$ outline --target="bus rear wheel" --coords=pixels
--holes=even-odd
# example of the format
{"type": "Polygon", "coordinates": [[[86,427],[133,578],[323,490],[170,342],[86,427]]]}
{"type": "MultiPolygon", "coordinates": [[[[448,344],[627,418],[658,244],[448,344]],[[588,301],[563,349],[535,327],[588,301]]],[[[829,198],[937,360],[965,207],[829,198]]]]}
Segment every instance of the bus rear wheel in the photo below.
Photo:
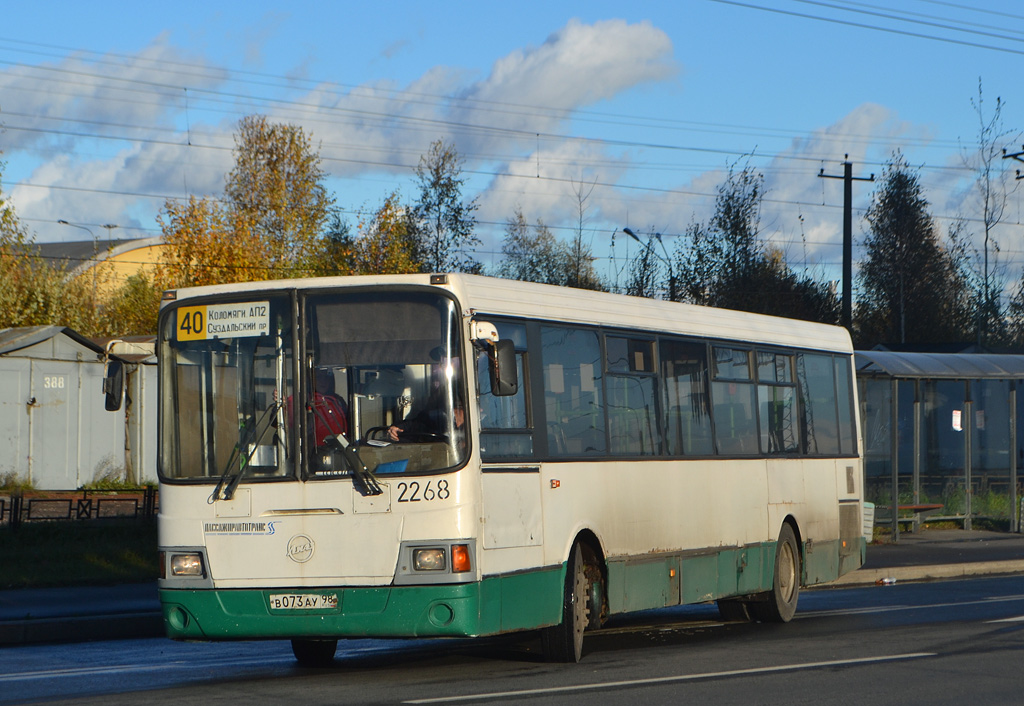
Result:
{"type": "Polygon", "coordinates": [[[291,643],[294,656],[301,665],[307,667],[324,667],[332,664],[337,648],[338,640],[292,639],[291,643]]]}
{"type": "Polygon", "coordinates": [[[772,590],[766,594],[767,600],[748,603],[748,608],[755,619],[761,622],[789,622],[795,614],[799,593],[801,573],[799,548],[792,527],[788,523],[783,525],[777,542],[772,590]]]}
{"type": "Polygon", "coordinates": [[[547,661],[574,663],[579,662],[581,658],[584,632],[590,623],[590,608],[591,585],[587,575],[586,566],[580,544],[576,543],[568,561],[563,599],[562,619],[560,624],[543,629],[541,634],[543,655],[547,661]]]}

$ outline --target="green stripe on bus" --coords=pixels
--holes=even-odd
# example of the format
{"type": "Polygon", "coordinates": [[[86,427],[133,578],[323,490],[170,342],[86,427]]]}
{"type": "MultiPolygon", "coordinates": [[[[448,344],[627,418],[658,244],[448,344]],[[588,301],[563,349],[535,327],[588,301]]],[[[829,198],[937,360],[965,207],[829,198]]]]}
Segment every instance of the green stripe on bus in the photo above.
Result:
{"type": "Polygon", "coordinates": [[[218,640],[231,639],[311,637],[459,637],[485,635],[529,629],[557,623],[561,618],[562,587],[564,583],[564,566],[550,569],[486,578],[482,582],[456,585],[412,586],[374,588],[332,587],[295,589],[161,590],[160,595],[168,636],[174,639],[218,640]],[[270,596],[281,594],[317,595],[337,594],[337,607],[317,610],[270,609],[270,596]]]}
{"type": "MultiPolygon", "coordinates": [[[[684,604],[690,604],[769,591],[773,585],[775,542],[765,543],[693,555],[676,553],[608,561],[608,599],[610,613],[621,613],[684,604]]],[[[864,542],[861,538],[847,553],[841,553],[839,541],[815,542],[803,548],[803,582],[810,585],[826,582],[860,566],[864,556],[864,542]]]]}

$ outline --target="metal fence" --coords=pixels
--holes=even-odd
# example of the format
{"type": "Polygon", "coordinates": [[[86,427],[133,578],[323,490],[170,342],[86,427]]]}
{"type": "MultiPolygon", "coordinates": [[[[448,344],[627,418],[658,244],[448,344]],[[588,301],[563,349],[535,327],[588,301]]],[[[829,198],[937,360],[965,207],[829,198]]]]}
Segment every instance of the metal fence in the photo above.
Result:
{"type": "Polygon", "coordinates": [[[156,517],[159,505],[159,492],[154,486],[141,489],[121,490],[29,491],[0,495],[0,526],[7,525],[14,529],[25,522],[102,520],[107,519],[135,519],[156,517]]]}

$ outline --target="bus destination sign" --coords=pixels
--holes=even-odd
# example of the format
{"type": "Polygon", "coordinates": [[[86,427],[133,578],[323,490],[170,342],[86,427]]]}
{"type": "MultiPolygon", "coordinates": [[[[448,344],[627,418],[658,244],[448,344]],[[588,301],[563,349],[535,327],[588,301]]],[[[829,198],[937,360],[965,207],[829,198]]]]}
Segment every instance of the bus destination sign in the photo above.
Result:
{"type": "Polygon", "coordinates": [[[205,340],[217,338],[253,337],[269,334],[270,328],[269,301],[259,301],[184,307],[177,310],[177,340],[182,341],[205,340]]]}

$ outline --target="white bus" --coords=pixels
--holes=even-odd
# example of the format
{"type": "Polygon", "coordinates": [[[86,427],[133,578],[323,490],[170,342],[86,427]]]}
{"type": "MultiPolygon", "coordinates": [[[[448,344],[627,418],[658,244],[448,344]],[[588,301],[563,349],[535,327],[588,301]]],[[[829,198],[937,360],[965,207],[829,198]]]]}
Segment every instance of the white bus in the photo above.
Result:
{"type": "Polygon", "coordinates": [[[862,565],[866,546],[861,532],[862,474],[850,338],[843,328],[738,312],[462,274],[297,279],[168,291],[160,320],[160,596],[169,637],[186,640],[290,639],[299,662],[319,665],[333,659],[339,638],[473,636],[539,629],[547,659],[579,661],[585,632],[618,613],[715,600],[726,620],[789,621],[801,586],[828,581],[862,565]]]}

